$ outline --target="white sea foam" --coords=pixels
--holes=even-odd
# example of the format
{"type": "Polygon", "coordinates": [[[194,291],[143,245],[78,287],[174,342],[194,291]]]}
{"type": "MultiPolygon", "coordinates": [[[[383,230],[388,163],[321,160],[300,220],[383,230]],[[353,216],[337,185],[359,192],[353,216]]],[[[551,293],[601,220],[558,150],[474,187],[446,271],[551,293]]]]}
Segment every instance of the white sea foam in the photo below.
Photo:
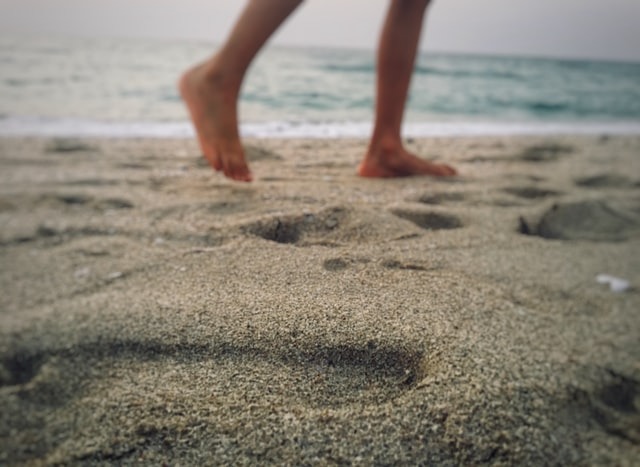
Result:
{"type": "MultiPolygon", "coordinates": [[[[192,138],[194,134],[191,124],[187,121],[179,122],[111,122],[83,119],[6,117],[0,119],[0,136],[73,137],[125,138],[138,137],[163,138],[192,138]]],[[[524,122],[520,123],[508,122],[480,122],[450,121],[439,122],[408,123],[404,129],[404,136],[409,137],[466,136],[535,135],[559,135],[563,134],[588,135],[640,135],[640,121],[618,122],[524,122]]],[[[314,123],[268,122],[264,123],[249,123],[241,125],[241,132],[244,137],[275,138],[367,138],[371,133],[371,124],[362,122],[336,122],[314,123]]]]}

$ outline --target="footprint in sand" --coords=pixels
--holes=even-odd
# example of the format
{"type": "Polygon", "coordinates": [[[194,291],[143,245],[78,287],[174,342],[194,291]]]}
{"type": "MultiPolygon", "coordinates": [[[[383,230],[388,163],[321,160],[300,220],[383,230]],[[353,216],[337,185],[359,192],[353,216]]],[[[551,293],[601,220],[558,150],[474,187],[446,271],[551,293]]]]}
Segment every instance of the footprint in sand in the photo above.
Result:
{"type": "MultiPolygon", "coordinates": [[[[103,341],[93,344],[88,343],[59,349],[52,349],[29,355],[17,353],[2,359],[0,369],[0,390],[18,391],[24,403],[35,402],[47,405],[61,404],[60,398],[50,393],[52,384],[65,386],[58,391],[72,397],[73,390],[79,390],[81,386],[72,387],[74,381],[82,381],[89,377],[92,368],[99,367],[101,362],[128,361],[132,371],[138,371],[138,365],[153,364],[187,367],[192,366],[195,371],[205,365],[208,369],[206,374],[233,399],[239,391],[249,392],[252,398],[273,397],[286,404],[297,403],[315,407],[339,406],[351,404],[365,405],[382,403],[409,390],[423,377],[424,365],[422,352],[418,350],[378,344],[372,340],[361,346],[349,344],[328,344],[310,339],[301,346],[299,342],[282,343],[275,347],[260,348],[248,343],[218,341],[210,345],[186,344],[167,344],[156,341],[103,341]],[[61,375],[66,373],[64,382],[61,375]]],[[[201,385],[204,389],[208,391],[209,385],[201,385]]]]}
{"type": "Polygon", "coordinates": [[[98,148],[83,141],[78,139],[66,138],[55,138],[48,142],[45,147],[45,151],[51,153],[64,153],[87,152],[95,152],[98,148]]]}
{"type": "Polygon", "coordinates": [[[535,187],[531,186],[527,187],[508,187],[501,190],[508,194],[524,199],[541,199],[553,196],[557,196],[562,195],[562,193],[554,190],[535,187]]]}
{"type": "Polygon", "coordinates": [[[323,241],[322,237],[338,228],[347,214],[345,209],[336,207],[315,214],[287,215],[258,220],[242,227],[241,232],[278,243],[300,245],[321,244],[332,246],[331,242],[323,241]]]}
{"type": "MultiPolygon", "coordinates": [[[[77,186],[81,187],[86,186],[93,187],[116,186],[122,185],[124,182],[120,179],[107,179],[91,178],[86,179],[68,180],[62,183],[62,185],[69,186],[77,186]]],[[[131,182],[127,182],[128,184],[132,184],[131,182]]]]}
{"type": "Polygon", "coordinates": [[[434,269],[420,264],[414,263],[410,263],[398,260],[392,259],[386,259],[381,264],[384,268],[394,270],[421,271],[428,271],[434,269]]]}
{"type": "Polygon", "coordinates": [[[460,192],[443,192],[441,193],[429,194],[421,196],[417,201],[424,204],[434,205],[438,205],[447,203],[452,202],[459,202],[467,200],[467,194],[460,192]]]}
{"type": "MultiPolygon", "coordinates": [[[[384,259],[379,263],[383,268],[393,270],[420,271],[428,271],[436,269],[436,267],[431,267],[421,264],[394,259],[384,259]]],[[[343,271],[351,266],[355,263],[366,264],[371,263],[370,259],[360,258],[356,259],[337,257],[335,258],[329,258],[323,262],[323,268],[328,271],[333,272],[343,271]]]]}
{"type": "Polygon", "coordinates": [[[246,411],[249,417],[264,417],[273,414],[274,409],[295,413],[298,408],[325,411],[347,407],[358,409],[387,403],[414,389],[424,377],[428,364],[421,351],[402,345],[383,345],[376,342],[329,344],[313,339],[283,343],[281,338],[272,346],[259,347],[250,342],[214,340],[214,344],[167,343],[158,341],[120,341],[103,338],[99,342],[68,346],[63,349],[44,349],[32,356],[15,354],[0,360],[0,432],[10,435],[2,453],[3,459],[21,459],[26,463],[56,455],[60,440],[52,436],[52,430],[65,430],[87,446],[75,463],[91,460],[121,463],[134,462],[154,439],[156,433],[169,417],[211,408],[222,416],[237,417],[237,410],[246,411]],[[128,439],[114,445],[101,443],[104,427],[117,429],[116,439],[128,439]],[[87,433],[76,436],[77,420],[88,420],[87,433]],[[123,417],[133,422],[122,425],[123,417]],[[54,426],[47,426],[54,419],[54,426]]]}
{"type": "Polygon", "coordinates": [[[549,209],[536,221],[530,221],[521,217],[519,231],[524,234],[535,235],[549,239],[608,241],[622,241],[640,233],[640,210],[636,209],[630,209],[626,206],[611,203],[600,200],[581,201],[555,204],[549,209]]]}
{"type": "Polygon", "coordinates": [[[340,258],[331,258],[323,261],[323,267],[325,270],[333,272],[345,270],[349,267],[349,263],[346,259],[340,258]]]}
{"type": "Polygon", "coordinates": [[[115,166],[119,168],[131,170],[152,170],[153,166],[149,164],[138,163],[132,162],[129,162],[125,163],[120,163],[115,166]]]}
{"type": "Polygon", "coordinates": [[[47,203],[52,201],[65,206],[85,206],[91,208],[100,210],[109,209],[130,209],[134,207],[134,204],[129,200],[122,198],[108,198],[100,199],[84,194],[72,194],[45,195],[40,198],[40,203],[47,203]]]}
{"type": "Polygon", "coordinates": [[[587,402],[589,411],[593,417],[604,430],[611,434],[625,439],[635,444],[640,444],[640,382],[635,379],[611,370],[607,370],[606,383],[599,389],[590,393],[583,391],[578,392],[587,402]]]}
{"type": "Polygon", "coordinates": [[[43,362],[42,356],[34,356],[17,354],[0,361],[0,387],[24,384],[29,382],[38,372],[43,362]]]}
{"type": "Polygon", "coordinates": [[[599,174],[596,175],[578,178],[574,180],[575,184],[580,187],[600,189],[601,188],[628,188],[640,186],[640,182],[635,182],[626,176],[615,174],[599,174]]]}
{"type": "Polygon", "coordinates": [[[423,210],[419,208],[404,208],[398,207],[387,210],[356,209],[337,206],[313,213],[282,215],[259,219],[250,223],[240,226],[240,231],[244,234],[283,244],[289,244],[297,246],[321,246],[334,247],[342,245],[358,245],[373,241],[391,241],[402,240],[419,236],[419,232],[413,226],[400,220],[408,221],[422,229],[431,230],[452,229],[462,227],[463,223],[455,215],[423,210]]]}
{"type": "Polygon", "coordinates": [[[530,162],[551,162],[559,160],[562,155],[570,154],[574,151],[573,147],[565,145],[553,143],[536,145],[525,148],[516,158],[523,161],[530,162]]]}
{"type": "Polygon", "coordinates": [[[462,221],[457,217],[449,214],[445,214],[436,212],[413,209],[398,208],[391,210],[393,214],[402,219],[409,221],[423,229],[430,230],[455,229],[463,226],[462,221]]]}

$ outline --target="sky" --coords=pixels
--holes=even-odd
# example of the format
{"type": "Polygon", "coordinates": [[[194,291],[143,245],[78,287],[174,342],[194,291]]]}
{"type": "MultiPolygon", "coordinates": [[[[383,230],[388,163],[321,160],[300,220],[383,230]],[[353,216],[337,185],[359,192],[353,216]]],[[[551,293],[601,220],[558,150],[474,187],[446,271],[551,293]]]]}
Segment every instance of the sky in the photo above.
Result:
{"type": "MultiPolygon", "coordinates": [[[[430,6],[421,43],[422,51],[499,54],[640,61],[640,0],[436,0],[430,6]]],[[[224,39],[245,2],[241,0],[0,0],[0,34],[20,34],[159,38],[204,40],[216,44],[224,39]]],[[[388,0],[306,0],[272,39],[272,43],[281,45],[374,48],[388,0]]]]}

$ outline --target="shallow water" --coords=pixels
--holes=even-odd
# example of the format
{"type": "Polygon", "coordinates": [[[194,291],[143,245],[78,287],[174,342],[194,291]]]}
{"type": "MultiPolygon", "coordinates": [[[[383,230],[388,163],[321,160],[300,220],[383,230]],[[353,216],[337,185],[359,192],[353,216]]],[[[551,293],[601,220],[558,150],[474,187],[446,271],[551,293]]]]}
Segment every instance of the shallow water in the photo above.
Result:
{"type": "MultiPolygon", "coordinates": [[[[207,43],[121,39],[24,38],[0,37],[0,134],[190,136],[191,129],[175,88],[175,81],[182,70],[209,55],[215,48],[207,43]]],[[[513,57],[468,56],[445,54],[423,54],[418,57],[406,118],[408,135],[567,132],[640,133],[640,63],[624,63],[513,57]]],[[[261,136],[363,136],[370,132],[375,80],[375,57],[372,51],[310,48],[285,48],[269,47],[261,54],[249,73],[242,93],[241,112],[243,134],[261,136]]]]}

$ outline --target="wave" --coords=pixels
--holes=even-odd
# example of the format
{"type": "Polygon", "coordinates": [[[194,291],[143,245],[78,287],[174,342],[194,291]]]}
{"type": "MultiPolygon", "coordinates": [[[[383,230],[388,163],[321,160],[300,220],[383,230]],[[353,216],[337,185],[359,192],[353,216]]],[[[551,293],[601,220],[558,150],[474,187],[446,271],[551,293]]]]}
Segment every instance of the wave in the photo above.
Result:
{"type": "MultiPolygon", "coordinates": [[[[186,121],[178,122],[111,122],[75,119],[51,119],[8,116],[0,119],[0,137],[71,137],[132,138],[138,137],[159,138],[191,138],[195,136],[190,123],[186,121]]],[[[473,121],[432,121],[428,122],[413,122],[405,125],[404,134],[408,137],[464,136],[531,135],[572,134],[593,135],[603,134],[618,135],[640,135],[640,121],[594,122],[529,122],[473,121]]],[[[367,138],[371,133],[371,123],[344,121],[314,122],[297,122],[273,121],[260,123],[246,123],[241,126],[241,134],[245,137],[272,138],[367,138]]]]}
{"type": "Polygon", "coordinates": [[[376,72],[376,67],[374,63],[365,63],[361,64],[328,64],[321,67],[322,71],[345,73],[361,73],[370,74],[376,72]]]}
{"type": "MultiPolygon", "coordinates": [[[[417,75],[436,76],[455,78],[477,78],[517,80],[525,78],[522,74],[509,71],[486,70],[455,69],[428,65],[416,65],[413,72],[417,75]]],[[[323,71],[351,74],[371,74],[376,72],[376,66],[372,63],[365,63],[361,64],[329,64],[322,67],[323,71]]]]}
{"type": "Polygon", "coordinates": [[[440,68],[435,66],[416,66],[414,72],[419,75],[429,75],[456,78],[486,78],[490,79],[495,78],[501,79],[518,80],[523,78],[523,75],[516,73],[507,71],[487,70],[479,70],[440,68]]]}
{"type": "Polygon", "coordinates": [[[534,102],[527,105],[527,108],[536,113],[544,114],[564,112],[570,109],[569,105],[565,103],[543,102],[534,102]]]}

